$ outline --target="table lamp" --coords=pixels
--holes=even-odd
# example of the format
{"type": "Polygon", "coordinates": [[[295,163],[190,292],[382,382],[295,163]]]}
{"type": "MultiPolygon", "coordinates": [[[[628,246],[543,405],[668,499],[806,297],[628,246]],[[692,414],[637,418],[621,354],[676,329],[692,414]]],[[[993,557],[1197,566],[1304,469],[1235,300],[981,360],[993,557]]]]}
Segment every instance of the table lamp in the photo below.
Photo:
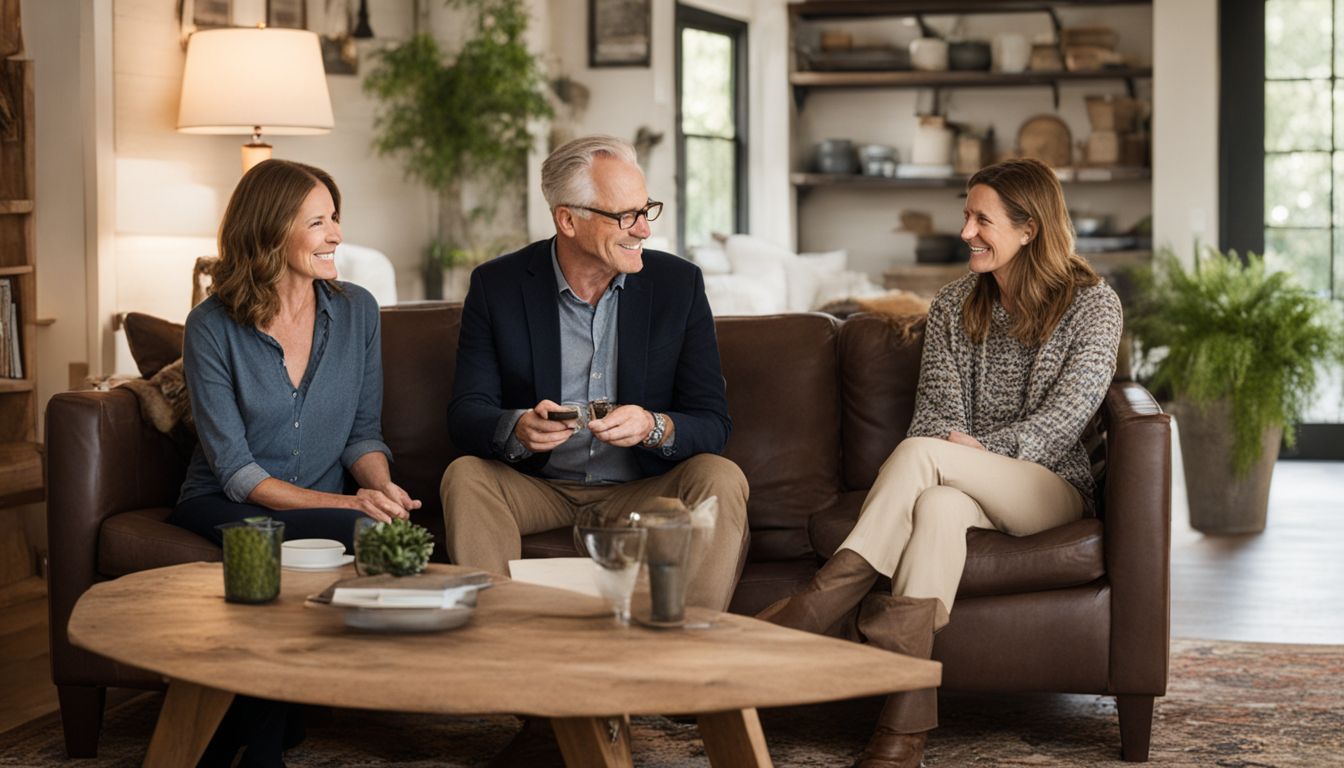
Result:
{"type": "Polygon", "coordinates": [[[271,146],[262,141],[262,133],[273,135],[308,135],[329,133],[334,123],[318,35],[306,30],[256,27],[201,30],[192,35],[188,44],[177,127],[180,132],[202,134],[251,134],[251,141],[242,146],[243,172],[271,156],[271,146]]]}

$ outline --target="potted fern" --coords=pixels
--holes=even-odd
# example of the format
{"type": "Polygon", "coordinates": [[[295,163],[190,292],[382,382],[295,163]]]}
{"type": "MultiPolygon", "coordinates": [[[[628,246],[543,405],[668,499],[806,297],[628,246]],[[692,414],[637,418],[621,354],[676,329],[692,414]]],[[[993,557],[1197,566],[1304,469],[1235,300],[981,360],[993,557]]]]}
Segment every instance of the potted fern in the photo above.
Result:
{"type": "Polygon", "coordinates": [[[1249,252],[1244,258],[1210,248],[1196,256],[1194,267],[1188,271],[1169,251],[1160,255],[1154,266],[1139,273],[1138,311],[1130,324],[1140,344],[1143,367],[1151,370],[1150,386],[1169,397],[1179,424],[1192,527],[1207,533],[1252,533],[1264,530],[1270,481],[1281,441],[1294,444],[1293,426],[1314,395],[1319,367],[1332,362],[1344,363],[1344,336],[1333,306],[1297,285],[1288,273],[1268,271],[1261,257],[1249,252]]]}
{"type": "Polygon", "coordinates": [[[489,233],[501,201],[509,216],[509,230],[516,237],[525,203],[526,185],[527,156],[533,146],[532,123],[553,113],[543,90],[545,81],[539,58],[527,49],[525,35],[529,18],[524,0],[445,0],[445,4],[462,11],[464,25],[471,30],[458,50],[446,51],[431,35],[420,33],[403,43],[376,54],[375,65],[362,86],[382,104],[375,122],[374,148],[379,154],[400,157],[407,176],[421,182],[438,196],[436,234],[423,252],[427,298],[442,298],[442,270],[468,266],[521,242],[505,242],[489,233]]]}

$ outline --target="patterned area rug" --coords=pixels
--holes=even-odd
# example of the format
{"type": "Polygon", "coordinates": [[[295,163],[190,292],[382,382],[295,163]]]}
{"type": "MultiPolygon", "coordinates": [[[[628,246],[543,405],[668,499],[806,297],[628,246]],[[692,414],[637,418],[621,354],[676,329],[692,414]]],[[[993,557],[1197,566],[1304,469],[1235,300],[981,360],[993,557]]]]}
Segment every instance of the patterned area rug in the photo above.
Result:
{"type": "MultiPolygon", "coordinates": [[[[1170,690],[1156,707],[1151,763],[1160,766],[1344,766],[1344,647],[1259,644],[1179,640],[1172,642],[1170,690]]],[[[931,737],[925,763],[930,766],[1122,766],[1114,701],[1108,698],[1076,695],[994,696],[947,695],[941,703],[942,726],[931,737]]],[[[505,745],[519,726],[514,717],[449,718],[340,710],[332,721],[310,726],[308,740],[285,756],[290,768],[410,766],[482,766],[505,745]]],[[[772,757],[777,766],[847,766],[864,744],[882,703],[876,699],[761,712],[772,757]]],[[[98,759],[77,762],[80,768],[140,766],[162,698],[156,694],[144,694],[108,710],[98,759]]],[[[695,726],[660,718],[638,718],[633,723],[635,765],[666,768],[707,765],[695,726]]],[[[53,715],[0,735],[0,766],[67,766],[58,719],[53,715]]]]}

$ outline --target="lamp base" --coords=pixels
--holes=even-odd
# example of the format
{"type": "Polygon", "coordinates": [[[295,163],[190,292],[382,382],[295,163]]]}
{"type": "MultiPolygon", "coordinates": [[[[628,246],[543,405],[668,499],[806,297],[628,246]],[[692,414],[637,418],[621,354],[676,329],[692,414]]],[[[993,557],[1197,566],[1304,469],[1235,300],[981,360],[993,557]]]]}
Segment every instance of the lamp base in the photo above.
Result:
{"type": "Polygon", "coordinates": [[[254,138],[253,141],[241,146],[242,173],[246,174],[251,168],[259,163],[272,157],[272,146],[254,138]]]}

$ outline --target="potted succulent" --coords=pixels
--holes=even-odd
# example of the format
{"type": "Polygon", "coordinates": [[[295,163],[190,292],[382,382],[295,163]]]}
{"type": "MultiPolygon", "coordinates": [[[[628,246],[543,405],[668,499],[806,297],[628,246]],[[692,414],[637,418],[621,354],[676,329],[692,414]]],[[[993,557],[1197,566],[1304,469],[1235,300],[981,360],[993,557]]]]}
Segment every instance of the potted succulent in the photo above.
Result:
{"type": "MultiPolygon", "coordinates": [[[[466,266],[497,253],[489,233],[499,202],[525,201],[527,157],[533,146],[532,122],[552,115],[539,58],[527,49],[525,37],[529,14],[523,0],[445,0],[446,4],[462,10],[471,31],[456,52],[445,51],[431,35],[420,33],[403,43],[376,54],[376,62],[362,88],[383,103],[375,122],[374,148],[380,154],[400,157],[407,175],[428,187],[438,197],[436,235],[425,251],[426,298],[442,298],[442,269],[466,266]]],[[[525,204],[508,205],[510,231],[519,231],[517,218],[525,204]]]]}
{"type": "Polygon", "coordinates": [[[356,569],[362,575],[390,574],[394,576],[410,576],[424,571],[429,561],[433,547],[433,536],[427,529],[403,519],[393,519],[388,523],[370,521],[356,527],[355,548],[356,569]]]}
{"type": "Polygon", "coordinates": [[[1206,248],[1189,271],[1168,251],[1138,275],[1137,310],[1130,325],[1140,344],[1142,367],[1151,371],[1148,381],[1154,390],[1170,398],[1179,425],[1192,527],[1207,533],[1250,533],[1264,530],[1269,486],[1281,439],[1290,446],[1294,443],[1294,424],[1314,395],[1319,367],[1330,362],[1344,363],[1344,334],[1331,304],[1300,287],[1288,273],[1269,271],[1260,256],[1206,248]]]}

